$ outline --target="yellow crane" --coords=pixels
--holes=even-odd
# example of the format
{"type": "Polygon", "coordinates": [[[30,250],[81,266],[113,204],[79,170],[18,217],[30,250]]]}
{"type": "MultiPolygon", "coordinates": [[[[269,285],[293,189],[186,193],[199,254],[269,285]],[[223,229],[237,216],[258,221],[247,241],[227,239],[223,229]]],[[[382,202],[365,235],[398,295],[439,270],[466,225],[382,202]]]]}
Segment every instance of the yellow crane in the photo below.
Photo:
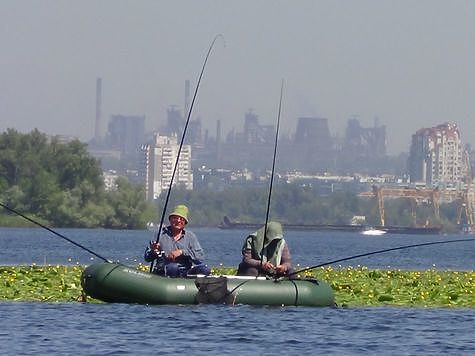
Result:
{"type": "Polygon", "coordinates": [[[369,198],[373,197],[377,200],[381,226],[385,226],[384,198],[406,198],[411,199],[411,214],[413,218],[413,223],[416,227],[416,206],[419,201],[427,201],[431,203],[434,211],[434,216],[438,221],[440,217],[439,210],[440,193],[438,189],[423,189],[404,187],[397,188],[387,187],[380,187],[373,185],[371,192],[364,192],[359,194],[359,196],[369,198]]]}

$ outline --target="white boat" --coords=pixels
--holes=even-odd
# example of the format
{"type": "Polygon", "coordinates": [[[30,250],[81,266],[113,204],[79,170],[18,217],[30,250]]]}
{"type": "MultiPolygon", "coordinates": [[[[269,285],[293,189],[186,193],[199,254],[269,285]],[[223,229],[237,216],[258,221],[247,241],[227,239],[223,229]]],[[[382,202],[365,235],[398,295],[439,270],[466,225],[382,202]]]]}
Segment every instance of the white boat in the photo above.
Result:
{"type": "Polygon", "coordinates": [[[378,229],[370,228],[369,228],[362,231],[361,234],[366,235],[377,236],[382,235],[387,233],[387,231],[378,229]]]}

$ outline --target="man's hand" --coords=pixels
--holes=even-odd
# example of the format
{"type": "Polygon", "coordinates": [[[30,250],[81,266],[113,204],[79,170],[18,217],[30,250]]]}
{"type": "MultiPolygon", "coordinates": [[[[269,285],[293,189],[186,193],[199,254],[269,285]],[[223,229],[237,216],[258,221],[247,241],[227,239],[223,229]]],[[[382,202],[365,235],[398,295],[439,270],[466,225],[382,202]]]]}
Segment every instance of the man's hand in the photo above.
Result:
{"type": "Polygon", "coordinates": [[[287,271],[287,267],[284,265],[279,265],[275,267],[275,272],[279,274],[283,274],[287,271]]]}
{"type": "Polygon", "coordinates": [[[275,268],[273,264],[270,262],[268,261],[264,263],[263,264],[262,266],[265,271],[271,271],[275,268]]]}
{"type": "Polygon", "coordinates": [[[150,241],[150,248],[154,253],[158,255],[160,252],[160,243],[157,241],[150,241]]]}

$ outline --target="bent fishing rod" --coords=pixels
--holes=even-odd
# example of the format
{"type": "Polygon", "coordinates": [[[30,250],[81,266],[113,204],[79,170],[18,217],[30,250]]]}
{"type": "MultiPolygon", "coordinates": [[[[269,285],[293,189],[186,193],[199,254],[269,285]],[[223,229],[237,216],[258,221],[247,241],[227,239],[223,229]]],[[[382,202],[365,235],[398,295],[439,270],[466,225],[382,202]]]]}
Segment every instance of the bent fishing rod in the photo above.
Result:
{"type": "Polygon", "coordinates": [[[292,273],[285,277],[288,277],[317,268],[329,265],[336,263],[350,260],[362,257],[393,251],[406,249],[416,247],[433,245],[460,242],[475,241],[475,238],[471,238],[469,239],[461,239],[441,241],[422,243],[402,246],[380,250],[360,254],[338,259],[316,265],[299,270],[292,273]]]}
{"type": "MultiPolygon", "coordinates": [[[[179,147],[176,159],[167,193],[162,212],[158,231],[156,239],[156,242],[159,242],[162,230],[166,212],[170,196],[173,183],[179,162],[180,156],[186,133],[190,120],[193,108],[198,92],[200,85],[206,66],[207,62],[215,43],[220,36],[223,40],[224,44],[224,36],[221,34],[217,34],[214,38],[210,45],[204,60],[194,93],[190,107],[188,112],[187,117],[181,138],[179,147]]],[[[155,260],[151,262],[150,268],[150,272],[152,272],[155,260]]]]}
{"type": "MultiPolygon", "coordinates": [[[[278,136],[279,132],[281,112],[283,93],[284,84],[284,80],[282,78],[279,104],[277,120],[276,128],[276,132],[274,145],[273,160],[270,180],[269,187],[269,191],[267,203],[266,215],[264,229],[264,235],[261,252],[260,265],[260,269],[262,269],[263,262],[264,246],[267,234],[267,229],[270,207],[272,190],[273,184],[273,180],[275,169],[275,164],[277,149],[278,136]]],[[[232,293],[243,285],[247,283],[253,279],[249,279],[240,283],[229,292],[229,295],[232,295],[232,293]]],[[[259,272],[256,276],[256,280],[259,278],[259,272]]]]}
{"type": "Polygon", "coordinates": [[[262,269],[263,262],[265,243],[267,235],[267,230],[270,208],[272,191],[274,176],[275,169],[275,165],[277,150],[278,139],[280,124],[281,113],[283,93],[284,84],[284,80],[282,78],[279,104],[277,121],[276,128],[276,132],[274,146],[273,159],[271,173],[269,188],[269,192],[268,196],[266,213],[264,229],[264,237],[262,245],[260,266],[262,269]]]}
{"type": "Polygon", "coordinates": [[[1,206],[7,210],[33,223],[34,224],[39,226],[58,236],[84,250],[97,257],[106,262],[112,263],[110,262],[113,262],[109,260],[86,247],[74,241],[63,235],[44,225],[30,218],[25,215],[6,205],[0,202],[0,206],[1,206]]]}

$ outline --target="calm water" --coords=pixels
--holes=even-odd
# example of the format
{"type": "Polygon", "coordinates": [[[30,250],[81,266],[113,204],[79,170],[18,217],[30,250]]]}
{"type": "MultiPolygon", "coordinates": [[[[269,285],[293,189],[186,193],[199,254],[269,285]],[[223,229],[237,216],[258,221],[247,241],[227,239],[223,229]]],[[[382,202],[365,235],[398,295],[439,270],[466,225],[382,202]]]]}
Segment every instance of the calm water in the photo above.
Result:
{"type": "MultiPolygon", "coordinates": [[[[473,330],[475,323],[475,309],[371,308],[320,308],[290,307],[282,308],[239,306],[151,306],[116,304],[97,305],[74,303],[59,304],[4,302],[0,304],[0,355],[47,354],[105,355],[154,353],[169,354],[247,354],[262,355],[285,354],[293,355],[310,354],[359,355],[368,354],[401,355],[429,355],[433,354],[466,355],[475,353],[473,330]]],[[[308,266],[356,254],[417,243],[465,238],[460,235],[446,236],[400,235],[366,236],[352,233],[289,232],[285,234],[290,246],[294,263],[308,266]]],[[[96,260],[79,248],[43,229],[0,229],[0,265],[23,264],[88,264],[96,260]]],[[[414,248],[381,254],[346,262],[341,265],[362,265],[370,267],[416,269],[436,268],[441,269],[474,270],[475,252],[475,241],[414,248]]],[[[141,260],[144,248],[152,234],[146,231],[124,231],[63,229],[57,231],[105,257],[134,265],[141,260]]],[[[207,253],[207,260],[210,265],[236,266],[239,262],[239,253],[243,237],[250,231],[204,229],[194,229],[207,253]]]]}
{"type": "Polygon", "coordinates": [[[109,305],[74,304],[0,303],[0,314],[2,318],[0,329],[0,353],[8,355],[40,354],[85,355],[155,354],[222,355],[307,355],[315,354],[354,355],[469,355],[475,352],[473,333],[475,309],[457,309],[361,308],[347,309],[293,307],[278,308],[243,306],[165,306],[155,307],[119,304],[109,305]]]}
{"type": "MultiPolygon", "coordinates": [[[[388,234],[381,236],[369,236],[348,232],[303,232],[289,231],[284,235],[290,246],[293,263],[303,266],[310,266],[354,255],[395,247],[420,243],[458,239],[470,239],[475,237],[467,235],[410,235],[388,234]]],[[[0,228],[0,265],[25,264],[89,264],[98,258],[44,229],[18,229],[0,228]]],[[[361,265],[373,268],[425,269],[435,267],[439,269],[471,270],[475,268],[475,240],[464,242],[418,247],[379,254],[344,262],[340,265],[361,265]]],[[[143,253],[149,240],[153,238],[153,233],[148,231],[104,230],[94,229],[57,229],[55,231],[106,258],[126,264],[135,265],[143,260],[143,253]]],[[[198,235],[201,244],[205,250],[208,264],[212,266],[237,266],[240,261],[240,252],[244,236],[253,231],[197,228],[192,230],[198,235]]]]}

